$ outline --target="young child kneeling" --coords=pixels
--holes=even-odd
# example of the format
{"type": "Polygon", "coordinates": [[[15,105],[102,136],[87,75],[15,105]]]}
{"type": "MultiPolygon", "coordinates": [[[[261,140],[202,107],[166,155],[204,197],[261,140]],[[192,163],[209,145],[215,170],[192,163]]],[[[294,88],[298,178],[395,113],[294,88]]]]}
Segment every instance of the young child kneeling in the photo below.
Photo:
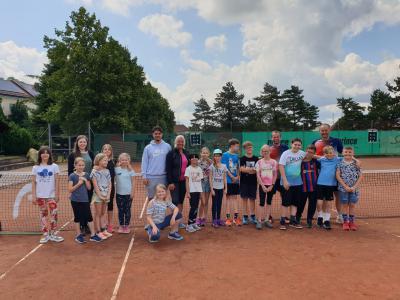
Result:
{"type": "Polygon", "coordinates": [[[178,233],[178,227],[182,220],[182,215],[179,211],[178,207],[173,204],[171,200],[167,199],[167,190],[166,186],[162,184],[158,184],[156,187],[156,193],[155,198],[150,201],[147,208],[147,221],[149,225],[146,230],[147,230],[149,237],[149,242],[158,242],[161,235],[159,231],[169,226],[171,227],[171,231],[168,235],[168,239],[181,240],[184,238],[178,233]],[[172,214],[166,215],[167,208],[171,209],[174,212],[172,214]]]}

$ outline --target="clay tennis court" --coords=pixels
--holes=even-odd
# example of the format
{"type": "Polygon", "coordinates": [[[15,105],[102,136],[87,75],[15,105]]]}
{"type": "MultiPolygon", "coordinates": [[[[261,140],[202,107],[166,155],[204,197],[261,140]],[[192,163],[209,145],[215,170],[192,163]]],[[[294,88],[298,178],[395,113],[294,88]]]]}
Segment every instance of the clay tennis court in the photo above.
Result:
{"type": "MultiPolygon", "coordinates": [[[[199,232],[188,234],[182,230],[185,241],[171,241],[166,238],[167,231],[163,232],[161,243],[149,244],[141,222],[137,217],[142,205],[134,208],[135,235],[114,235],[111,239],[99,244],[91,243],[79,245],[73,241],[74,232],[69,230],[61,232],[65,240],[62,244],[49,243],[38,247],[39,235],[0,236],[0,286],[2,299],[46,299],[50,298],[67,299],[75,298],[112,299],[113,295],[118,299],[208,299],[225,298],[248,299],[304,298],[311,299],[323,298],[359,299],[363,298],[380,299],[400,299],[400,218],[365,218],[358,221],[360,228],[358,232],[344,232],[336,224],[331,232],[314,228],[301,230],[291,229],[283,233],[277,229],[257,231],[252,226],[213,229],[208,227],[199,232]]],[[[400,186],[385,185],[387,181],[385,177],[381,187],[370,186],[360,200],[360,209],[372,210],[384,208],[396,212],[400,209],[399,196],[400,186]],[[363,200],[375,203],[362,204],[363,200]]],[[[400,158],[363,158],[363,169],[399,169],[400,158]]],[[[59,224],[69,228],[68,219],[64,218],[59,224]]],[[[274,206],[274,215],[277,216],[277,206],[274,206]]]]}

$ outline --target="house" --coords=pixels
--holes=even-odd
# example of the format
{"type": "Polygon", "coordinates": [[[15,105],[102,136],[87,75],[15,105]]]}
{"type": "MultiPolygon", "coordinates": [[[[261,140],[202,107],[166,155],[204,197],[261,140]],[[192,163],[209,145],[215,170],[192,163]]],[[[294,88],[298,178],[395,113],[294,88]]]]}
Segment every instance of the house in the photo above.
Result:
{"type": "Polygon", "coordinates": [[[177,134],[184,134],[189,132],[188,126],[187,128],[185,125],[181,124],[176,124],[174,127],[174,133],[177,134]]]}
{"type": "Polygon", "coordinates": [[[17,80],[15,79],[7,80],[0,78],[0,90],[1,106],[5,115],[7,116],[11,114],[10,107],[13,103],[14,104],[19,100],[25,100],[26,102],[25,104],[30,108],[35,108],[35,106],[31,100],[39,94],[35,89],[34,86],[17,80]]]}

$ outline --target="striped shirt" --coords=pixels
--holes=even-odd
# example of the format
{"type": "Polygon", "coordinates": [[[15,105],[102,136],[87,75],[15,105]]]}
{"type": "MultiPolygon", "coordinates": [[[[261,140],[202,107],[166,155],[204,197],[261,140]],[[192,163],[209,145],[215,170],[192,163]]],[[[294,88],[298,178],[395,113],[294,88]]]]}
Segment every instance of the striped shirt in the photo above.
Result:
{"type": "Polygon", "coordinates": [[[303,192],[315,192],[316,190],[317,181],[320,167],[320,164],[317,160],[313,159],[309,161],[303,161],[301,165],[301,173],[303,184],[303,192]]]}

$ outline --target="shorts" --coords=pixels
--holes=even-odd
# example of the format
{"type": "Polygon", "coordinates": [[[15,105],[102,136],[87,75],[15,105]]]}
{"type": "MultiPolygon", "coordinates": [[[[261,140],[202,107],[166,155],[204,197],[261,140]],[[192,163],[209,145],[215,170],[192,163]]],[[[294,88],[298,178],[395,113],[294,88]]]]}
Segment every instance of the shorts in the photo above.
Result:
{"type": "Polygon", "coordinates": [[[355,204],[358,202],[359,198],[359,194],[354,192],[347,192],[339,191],[339,198],[341,203],[344,204],[351,204],[349,203],[355,204]]]}
{"type": "Polygon", "coordinates": [[[281,188],[282,198],[282,206],[286,207],[293,206],[294,206],[298,207],[300,203],[302,194],[302,185],[297,185],[295,186],[291,186],[290,185],[289,190],[284,189],[283,185],[281,188]]]}
{"type": "Polygon", "coordinates": [[[227,196],[239,195],[240,193],[240,188],[239,184],[235,183],[228,183],[227,186],[227,196]]]}
{"type": "MultiPolygon", "coordinates": [[[[164,221],[158,224],[155,224],[159,230],[157,234],[152,234],[152,226],[147,226],[146,230],[149,236],[152,241],[156,241],[160,239],[161,233],[160,235],[160,230],[162,230],[165,228],[170,226],[170,222],[173,214],[170,214],[165,217],[164,221]]],[[[175,220],[179,220],[182,219],[182,214],[178,212],[177,216],[176,216],[175,220]]]]}
{"type": "MultiPolygon", "coordinates": [[[[261,185],[259,185],[259,190],[260,206],[263,207],[265,206],[265,202],[267,202],[267,205],[271,205],[272,204],[272,200],[274,193],[274,191],[273,193],[274,187],[271,192],[269,192],[265,193],[263,190],[261,185]],[[268,201],[265,201],[266,200],[268,201]]],[[[267,187],[269,187],[268,185],[267,187]]]]}
{"type": "Polygon", "coordinates": [[[244,199],[249,199],[254,200],[256,199],[257,189],[257,185],[252,184],[242,183],[240,186],[240,197],[244,199]]]}
{"type": "Polygon", "coordinates": [[[179,181],[178,183],[174,183],[175,187],[175,188],[172,192],[171,190],[172,203],[175,205],[182,205],[184,202],[185,197],[186,193],[186,181],[179,181]]]}
{"type": "Polygon", "coordinates": [[[282,193],[282,190],[283,188],[280,183],[280,179],[278,179],[280,178],[276,179],[274,186],[274,188],[272,192],[275,194],[277,191],[281,193],[282,193]]]}
{"type": "Polygon", "coordinates": [[[149,199],[149,200],[153,199],[155,195],[155,191],[156,187],[158,184],[162,184],[167,185],[167,180],[166,176],[159,176],[157,177],[147,178],[149,182],[149,183],[146,187],[147,191],[147,195],[149,199]]]}
{"type": "Polygon", "coordinates": [[[107,210],[108,211],[113,211],[113,207],[115,195],[115,184],[112,183],[111,190],[110,198],[108,203],[107,210]]]}
{"type": "Polygon", "coordinates": [[[206,193],[210,193],[211,191],[210,183],[209,180],[203,180],[201,181],[202,187],[202,191],[206,193]]]}
{"type": "Polygon", "coordinates": [[[85,225],[85,224],[93,221],[93,218],[91,213],[90,204],[89,202],[81,202],[71,201],[71,205],[73,210],[74,217],[74,221],[75,223],[79,223],[83,225],[85,225]]]}
{"type": "Polygon", "coordinates": [[[333,198],[333,194],[335,190],[335,186],[319,185],[317,185],[317,199],[320,200],[331,201],[335,198],[333,198]]]}
{"type": "Polygon", "coordinates": [[[97,195],[95,191],[92,196],[92,200],[91,198],[92,203],[103,203],[108,204],[110,200],[109,199],[105,200],[100,199],[98,195],[97,195]]]}

